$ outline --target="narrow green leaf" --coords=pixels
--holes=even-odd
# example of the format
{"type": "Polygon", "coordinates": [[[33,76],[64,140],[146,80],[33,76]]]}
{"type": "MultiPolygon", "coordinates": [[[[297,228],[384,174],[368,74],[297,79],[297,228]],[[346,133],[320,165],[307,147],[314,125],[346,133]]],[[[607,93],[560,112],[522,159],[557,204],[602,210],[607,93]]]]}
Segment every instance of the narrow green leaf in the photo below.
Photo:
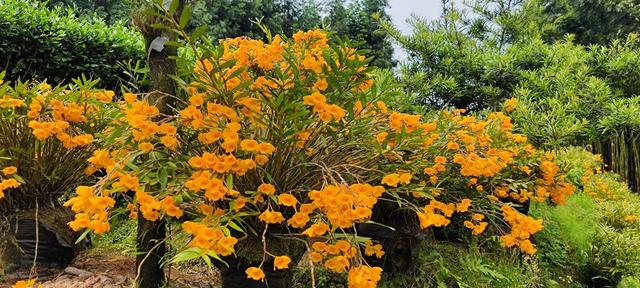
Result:
{"type": "Polygon", "coordinates": [[[192,9],[193,8],[189,5],[184,8],[180,17],[180,19],[179,24],[181,28],[183,28],[187,25],[189,21],[191,16],[192,9]]]}
{"type": "Polygon", "coordinates": [[[225,183],[226,187],[230,190],[234,189],[233,188],[233,176],[234,175],[230,174],[228,175],[227,175],[225,183]]]}
{"type": "Polygon", "coordinates": [[[13,177],[15,179],[19,182],[23,184],[26,184],[26,181],[20,176],[16,174],[14,174],[13,177]]]}
{"type": "Polygon", "coordinates": [[[234,222],[230,221],[229,220],[228,224],[231,228],[239,232],[244,233],[243,229],[234,222]]]}
{"type": "Polygon", "coordinates": [[[87,230],[85,231],[84,231],[82,235],[76,240],[75,244],[78,244],[86,238],[90,231],[91,230],[87,230]]]}
{"type": "Polygon", "coordinates": [[[168,180],[168,173],[167,168],[163,166],[159,171],[158,173],[158,177],[161,188],[163,190],[166,188],[168,180]]]}
{"type": "Polygon", "coordinates": [[[181,252],[174,257],[171,261],[170,263],[174,263],[173,264],[187,261],[195,259],[200,258],[202,254],[202,250],[197,247],[193,247],[181,252]]]}
{"type": "Polygon", "coordinates": [[[169,9],[169,13],[172,15],[175,14],[179,6],[180,0],[173,0],[170,5],[169,9]]]}
{"type": "Polygon", "coordinates": [[[190,40],[194,41],[198,40],[207,30],[207,25],[205,24],[200,26],[195,29],[191,36],[192,39],[190,40]]]}

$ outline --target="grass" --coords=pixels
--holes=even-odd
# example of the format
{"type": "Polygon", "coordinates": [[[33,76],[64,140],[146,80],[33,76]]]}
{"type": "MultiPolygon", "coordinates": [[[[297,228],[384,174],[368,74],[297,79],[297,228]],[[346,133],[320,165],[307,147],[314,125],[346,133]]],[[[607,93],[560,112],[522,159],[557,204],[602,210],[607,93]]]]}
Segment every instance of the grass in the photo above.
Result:
{"type": "Polygon", "coordinates": [[[115,251],[126,256],[135,256],[137,220],[123,219],[112,223],[112,230],[104,235],[94,235],[92,239],[93,247],[89,252],[102,254],[106,252],[111,252],[115,251]]]}

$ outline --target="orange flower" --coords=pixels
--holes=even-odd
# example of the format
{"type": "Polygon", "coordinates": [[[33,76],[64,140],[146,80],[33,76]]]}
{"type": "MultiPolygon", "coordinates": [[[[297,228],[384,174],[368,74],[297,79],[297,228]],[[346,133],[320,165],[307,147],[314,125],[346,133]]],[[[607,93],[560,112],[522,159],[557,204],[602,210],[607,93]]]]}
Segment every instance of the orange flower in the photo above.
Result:
{"type": "Polygon", "coordinates": [[[258,192],[263,193],[267,195],[272,195],[274,194],[276,190],[274,186],[271,184],[264,183],[260,185],[257,190],[258,192]]]}
{"type": "Polygon", "coordinates": [[[282,213],[269,210],[265,210],[259,217],[260,220],[268,224],[277,224],[282,222],[286,220],[285,219],[282,214],[282,213]]]}
{"type": "Polygon", "coordinates": [[[138,145],[138,149],[143,152],[147,153],[153,150],[154,146],[154,145],[148,142],[143,142],[138,145]]]}
{"type": "Polygon", "coordinates": [[[245,273],[247,274],[247,278],[250,279],[257,281],[264,281],[265,275],[261,268],[254,267],[250,267],[246,269],[245,273]]]}
{"type": "Polygon", "coordinates": [[[290,257],[286,256],[276,256],[274,260],[274,270],[281,269],[287,269],[291,261],[290,257]]]}
{"type": "Polygon", "coordinates": [[[381,132],[376,135],[376,141],[380,144],[382,144],[386,138],[388,134],[387,132],[381,132]]]}
{"type": "Polygon", "coordinates": [[[401,179],[400,180],[400,175],[397,174],[397,173],[393,173],[387,175],[382,178],[381,183],[392,187],[397,187],[401,179]]]}
{"type": "Polygon", "coordinates": [[[288,194],[281,194],[278,196],[278,200],[280,204],[288,207],[292,207],[296,205],[297,204],[297,200],[294,195],[288,194]]]}
{"type": "Polygon", "coordinates": [[[327,89],[328,87],[328,81],[327,83],[326,79],[320,79],[314,84],[314,88],[318,89],[319,91],[323,91],[327,89]]]}
{"type": "Polygon", "coordinates": [[[17,173],[17,168],[14,166],[9,166],[2,169],[2,172],[5,176],[9,176],[14,174],[17,173]]]}

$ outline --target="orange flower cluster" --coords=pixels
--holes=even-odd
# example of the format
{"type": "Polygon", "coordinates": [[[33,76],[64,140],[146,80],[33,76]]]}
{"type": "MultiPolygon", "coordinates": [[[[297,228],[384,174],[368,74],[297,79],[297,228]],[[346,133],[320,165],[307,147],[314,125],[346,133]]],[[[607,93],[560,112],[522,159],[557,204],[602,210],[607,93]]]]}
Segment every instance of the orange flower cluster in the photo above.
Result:
{"type": "Polygon", "coordinates": [[[231,255],[234,251],[234,247],[238,241],[237,239],[224,233],[222,229],[209,227],[203,223],[199,223],[188,221],[184,221],[182,227],[184,232],[190,235],[194,235],[193,240],[188,244],[192,247],[196,247],[202,249],[205,255],[208,251],[212,251],[221,256],[226,256],[231,255]]]}
{"type": "Polygon", "coordinates": [[[529,216],[520,213],[510,206],[505,205],[501,207],[504,218],[511,226],[511,231],[509,234],[501,236],[502,245],[509,247],[517,246],[519,249],[528,254],[535,254],[536,250],[535,245],[530,241],[530,237],[543,229],[543,220],[537,220],[529,216]]]}
{"type": "Polygon", "coordinates": [[[381,277],[382,269],[379,267],[372,267],[361,265],[363,266],[354,267],[349,270],[348,277],[348,288],[373,288],[377,287],[377,283],[380,281],[381,277]]]}
{"type": "Polygon", "coordinates": [[[326,97],[317,91],[307,96],[303,97],[304,104],[308,105],[313,107],[313,112],[319,114],[322,121],[326,123],[332,120],[339,121],[346,115],[346,111],[339,106],[334,104],[330,104],[326,103],[326,97]]]}
{"type": "MultiPolygon", "coordinates": [[[[523,203],[530,200],[543,201],[548,199],[557,204],[563,204],[576,188],[564,180],[563,171],[552,161],[552,157],[537,151],[527,141],[527,137],[512,132],[513,126],[511,118],[501,112],[490,113],[483,119],[468,115],[463,115],[464,110],[442,111],[430,122],[421,120],[421,116],[391,112],[386,123],[388,130],[376,133],[376,142],[381,144],[390,139],[394,139],[385,152],[385,156],[398,171],[407,171],[388,174],[381,179],[383,184],[401,191],[405,191],[420,203],[416,211],[422,228],[449,226],[452,214],[471,212],[472,216],[461,224],[472,230],[472,235],[479,235],[487,229],[490,221],[484,221],[486,216],[494,218],[496,213],[480,214],[475,211],[497,211],[503,205],[501,201],[523,203]],[[438,197],[423,207],[424,198],[438,197]],[[403,166],[398,167],[401,158],[403,166]]],[[[518,246],[527,253],[531,251],[524,240],[520,239],[523,244],[518,246]]],[[[509,111],[516,104],[513,100],[505,104],[509,111]]]]}
{"type": "MultiPolygon", "coordinates": [[[[5,196],[4,191],[10,189],[19,187],[21,184],[16,179],[12,178],[8,179],[2,179],[2,181],[0,181],[0,199],[4,198],[5,196]]],[[[17,173],[17,168],[13,166],[7,166],[1,170],[2,174],[6,177],[6,176],[10,176],[17,173]]]]}
{"type": "Polygon", "coordinates": [[[150,221],[156,221],[160,218],[161,214],[159,213],[164,212],[168,216],[178,218],[182,217],[183,213],[182,209],[176,206],[174,198],[170,196],[166,197],[160,201],[156,200],[155,198],[141,190],[137,190],[135,196],[136,196],[136,200],[139,206],[139,210],[144,218],[150,221]]]}
{"type": "Polygon", "coordinates": [[[208,170],[204,170],[192,174],[191,179],[186,182],[185,185],[190,191],[199,192],[205,190],[204,196],[210,201],[217,201],[222,199],[228,194],[236,194],[235,192],[228,189],[224,184],[222,180],[215,177],[208,170]]]}
{"type": "Polygon", "coordinates": [[[482,214],[476,213],[472,215],[471,222],[470,220],[464,221],[464,226],[472,230],[472,234],[474,235],[478,235],[482,233],[486,228],[488,226],[488,222],[482,222],[482,220],[486,217],[482,214]]]}
{"type": "Polygon", "coordinates": [[[374,246],[370,240],[365,243],[365,255],[367,256],[371,256],[375,255],[375,257],[379,258],[383,258],[382,257],[385,253],[381,244],[375,244],[374,246]]]}
{"type": "Polygon", "coordinates": [[[411,132],[415,131],[419,129],[426,133],[435,130],[435,125],[432,123],[422,123],[420,115],[414,115],[403,113],[396,112],[392,112],[389,117],[389,122],[390,128],[399,133],[403,129],[407,132],[411,132]]]}
{"type": "Polygon", "coordinates": [[[32,134],[41,141],[53,136],[63,143],[65,148],[70,149],[86,146],[93,142],[93,135],[84,133],[78,133],[76,127],[72,124],[83,124],[88,123],[90,119],[87,115],[95,113],[103,108],[99,103],[104,102],[111,102],[115,93],[109,90],[89,91],[79,91],[79,95],[74,94],[73,91],[53,91],[50,86],[42,82],[39,86],[38,95],[30,99],[29,110],[26,116],[30,119],[29,126],[32,130],[32,134]]]}
{"type": "MultiPolygon", "coordinates": [[[[232,173],[240,176],[257,167],[256,162],[251,159],[238,159],[233,154],[221,155],[206,152],[199,156],[195,156],[189,159],[189,165],[195,169],[208,170],[221,174],[232,173]]],[[[195,179],[200,176],[194,175],[195,179]]]]}
{"type": "Polygon", "coordinates": [[[349,228],[357,221],[362,221],[368,219],[371,215],[371,210],[385,190],[382,186],[372,186],[368,184],[353,184],[349,186],[343,185],[327,185],[321,190],[313,190],[308,193],[313,205],[323,213],[334,227],[341,228],[349,228]]]}
{"type": "Polygon", "coordinates": [[[175,126],[169,123],[162,123],[160,124],[153,121],[155,117],[159,117],[159,111],[157,107],[152,106],[145,102],[136,100],[136,96],[130,93],[124,96],[128,104],[123,110],[134,140],[143,146],[138,149],[148,152],[150,149],[149,145],[153,145],[152,143],[148,142],[157,136],[160,143],[166,147],[172,150],[176,149],[179,145],[179,141],[176,139],[177,129],[175,126]]]}
{"type": "Polygon", "coordinates": [[[431,200],[428,205],[424,207],[423,211],[416,212],[419,220],[421,228],[425,229],[432,226],[439,227],[447,226],[450,222],[449,218],[452,216],[457,206],[453,203],[446,204],[442,202],[435,200],[431,200]]]}
{"type": "Polygon", "coordinates": [[[95,195],[94,187],[80,186],[76,188],[77,196],[72,198],[65,203],[64,204],[65,207],[70,207],[75,213],[75,220],[69,222],[69,226],[75,231],[88,228],[98,234],[102,234],[110,230],[110,225],[108,221],[108,209],[113,208],[115,204],[115,200],[106,196],[99,196],[95,195]]]}
{"type": "Polygon", "coordinates": [[[316,242],[312,244],[312,251],[310,255],[311,260],[316,263],[323,261],[325,258],[324,266],[331,271],[338,273],[346,272],[351,265],[349,260],[357,256],[358,254],[358,249],[350,244],[348,241],[340,240],[334,244],[330,244],[323,242],[316,242]]]}
{"type": "Polygon", "coordinates": [[[24,100],[13,98],[12,97],[8,95],[4,95],[0,100],[0,108],[10,109],[23,106],[25,105],[24,100]]]}
{"type": "Polygon", "coordinates": [[[540,164],[540,168],[543,173],[543,178],[540,182],[542,191],[548,191],[549,194],[553,202],[557,204],[562,204],[566,203],[567,199],[574,193],[575,187],[569,183],[562,181],[556,181],[555,179],[560,169],[556,163],[549,161],[544,161],[540,164]]]}

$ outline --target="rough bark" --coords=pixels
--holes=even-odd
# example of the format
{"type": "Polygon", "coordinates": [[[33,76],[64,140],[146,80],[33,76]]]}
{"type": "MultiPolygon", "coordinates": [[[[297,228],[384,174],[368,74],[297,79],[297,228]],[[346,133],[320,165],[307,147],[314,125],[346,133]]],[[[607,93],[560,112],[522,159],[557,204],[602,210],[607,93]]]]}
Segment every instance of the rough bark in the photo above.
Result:
{"type": "MultiPolygon", "coordinates": [[[[172,96],[176,95],[176,82],[170,77],[177,74],[175,55],[177,57],[177,46],[165,46],[160,49],[152,49],[152,44],[157,38],[162,37],[174,42],[178,36],[174,33],[166,30],[150,28],[152,24],[163,21],[155,17],[147,16],[137,24],[145,39],[151,83],[151,90],[148,98],[149,102],[157,107],[161,113],[167,115],[171,113],[174,103],[172,96]]],[[[162,220],[152,222],[140,217],[138,221],[137,249],[138,253],[136,260],[138,271],[136,282],[137,287],[151,288],[162,287],[165,283],[165,274],[161,263],[166,253],[166,247],[163,241],[166,236],[166,222],[162,220]]],[[[181,0],[177,14],[181,13],[185,1],[181,0]]]]}
{"type": "Polygon", "coordinates": [[[161,264],[166,252],[166,247],[163,241],[166,236],[166,224],[164,220],[152,222],[147,220],[142,217],[138,217],[137,248],[138,254],[136,258],[136,266],[138,270],[136,282],[137,287],[151,288],[156,287],[162,287],[165,283],[165,276],[163,268],[161,264]]]}

